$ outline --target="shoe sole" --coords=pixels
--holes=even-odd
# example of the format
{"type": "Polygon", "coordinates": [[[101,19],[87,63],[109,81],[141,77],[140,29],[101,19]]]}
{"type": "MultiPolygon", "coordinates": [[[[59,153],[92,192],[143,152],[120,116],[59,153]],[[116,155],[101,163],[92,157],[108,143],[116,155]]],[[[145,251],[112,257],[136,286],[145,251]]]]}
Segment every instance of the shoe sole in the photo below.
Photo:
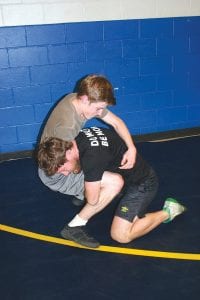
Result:
{"type": "Polygon", "coordinates": [[[67,240],[72,241],[78,244],[88,248],[97,248],[101,245],[98,243],[94,244],[94,243],[92,244],[86,243],[79,241],[78,241],[74,238],[70,236],[67,236],[65,230],[62,230],[60,233],[60,234],[63,238],[67,240]]]}

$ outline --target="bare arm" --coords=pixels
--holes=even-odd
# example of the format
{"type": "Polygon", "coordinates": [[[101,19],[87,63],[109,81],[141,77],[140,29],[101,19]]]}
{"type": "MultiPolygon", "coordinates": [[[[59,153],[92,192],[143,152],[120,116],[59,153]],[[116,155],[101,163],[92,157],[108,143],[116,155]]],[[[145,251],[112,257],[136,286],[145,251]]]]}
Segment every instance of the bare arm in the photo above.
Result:
{"type": "Polygon", "coordinates": [[[121,169],[128,169],[133,167],[135,163],[136,159],[136,154],[137,152],[131,136],[127,127],[123,121],[123,120],[111,112],[109,110],[108,112],[104,118],[103,119],[106,123],[111,125],[115,130],[118,134],[124,141],[125,142],[128,149],[124,154],[123,158],[121,162],[121,169]]]}

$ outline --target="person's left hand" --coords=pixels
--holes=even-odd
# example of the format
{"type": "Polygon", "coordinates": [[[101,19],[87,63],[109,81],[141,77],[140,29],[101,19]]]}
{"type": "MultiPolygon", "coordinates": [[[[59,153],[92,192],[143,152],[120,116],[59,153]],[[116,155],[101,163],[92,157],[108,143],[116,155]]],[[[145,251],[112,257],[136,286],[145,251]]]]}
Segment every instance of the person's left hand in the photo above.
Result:
{"type": "Polygon", "coordinates": [[[121,162],[121,166],[118,168],[123,169],[128,169],[133,168],[134,165],[136,160],[136,149],[128,149],[124,154],[121,162]]]}

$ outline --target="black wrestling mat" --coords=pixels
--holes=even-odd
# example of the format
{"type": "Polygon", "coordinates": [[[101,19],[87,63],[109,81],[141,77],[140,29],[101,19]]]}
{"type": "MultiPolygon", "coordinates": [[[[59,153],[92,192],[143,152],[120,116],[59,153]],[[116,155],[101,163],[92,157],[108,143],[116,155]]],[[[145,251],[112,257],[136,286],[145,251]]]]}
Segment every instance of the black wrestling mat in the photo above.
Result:
{"type": "Polygon", "coordinates": [[[74,300],[78,299],[99,300],[129,300],[192,299],[199,299],[200,285],[200,180],[200,137],[191,137],[176,140],[161,142],[145,142],[137,144],[137,148],[146,160],[150,162],[157,172],[160,180],[160,188],[157,196],[148,211],[160,210],[166,197],[173,197],[182,202],[188,209],[186,213],[178,217],[170,223],[162,225],[147,235],[127,245],[121,245],[111,240],[109,233],[109,228],[118,199],[114,200],[112,204],[92,219],[88,225],[90,232],[100,241],[102,246],[96,250],[80,248],[74,243],[61,239],[59,233],[62,228],[80,209],[73,206],[68,196],[51,191],[42,184],[37,175],[37,166],[32,158],[21,159],[2,162],[0,166],[1,177],[0,196],[0,292],[0,300],[74,300]]]}

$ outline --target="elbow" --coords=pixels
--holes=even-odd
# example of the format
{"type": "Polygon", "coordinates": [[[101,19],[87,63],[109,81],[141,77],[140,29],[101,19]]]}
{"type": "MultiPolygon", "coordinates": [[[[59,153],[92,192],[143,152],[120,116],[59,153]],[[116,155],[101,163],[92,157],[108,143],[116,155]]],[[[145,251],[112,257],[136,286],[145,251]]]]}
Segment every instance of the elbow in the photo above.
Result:
{"type": "Polygon", "coordinates": [[[89,205],[94,206],[98,205],[98,201],[99,203],[98,199],[97,201],[87,201],[89,205]]]}
{"type": "Polygon", "coordinates": [[[87,202],[89,205],[94,206],[98,205],[99,202],[99,198],[91,199],[88,197],[88,199],[86,195],[87,202]]]}

